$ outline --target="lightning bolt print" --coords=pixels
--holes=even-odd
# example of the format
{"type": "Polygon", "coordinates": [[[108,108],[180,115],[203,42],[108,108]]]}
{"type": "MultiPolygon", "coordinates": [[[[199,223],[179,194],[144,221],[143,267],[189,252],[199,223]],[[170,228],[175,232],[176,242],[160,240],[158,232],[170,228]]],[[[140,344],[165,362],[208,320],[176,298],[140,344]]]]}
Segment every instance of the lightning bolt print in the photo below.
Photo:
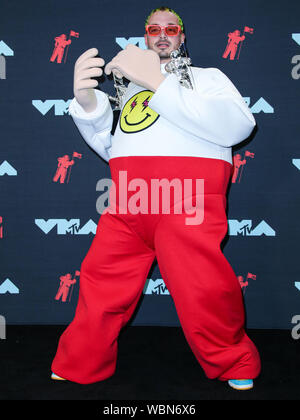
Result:
{"type": "Polygon", "coordinates": [[[144,100],[145,101],[141,104],[143,104],[143,108],[142,113],[148,106],[150,95],[144,100]]]}

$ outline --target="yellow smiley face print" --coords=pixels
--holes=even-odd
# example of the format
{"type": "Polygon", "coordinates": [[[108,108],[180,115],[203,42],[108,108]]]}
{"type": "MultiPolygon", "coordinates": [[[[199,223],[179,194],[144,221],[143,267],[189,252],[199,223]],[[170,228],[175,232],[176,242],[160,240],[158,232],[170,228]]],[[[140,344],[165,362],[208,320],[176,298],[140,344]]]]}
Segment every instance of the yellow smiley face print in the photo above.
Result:
{"type": "Polygon", "coordinates": [[[148,90],[143,91],[139,92],[130,98],[126,103],[122,110],[120,118],[120,127],[123,132],[128,133],[135,133],[146,129],[152,125],[159,118],[159,114],[152,110],[148,105],[149,102],[154,93],[148,90]]]}

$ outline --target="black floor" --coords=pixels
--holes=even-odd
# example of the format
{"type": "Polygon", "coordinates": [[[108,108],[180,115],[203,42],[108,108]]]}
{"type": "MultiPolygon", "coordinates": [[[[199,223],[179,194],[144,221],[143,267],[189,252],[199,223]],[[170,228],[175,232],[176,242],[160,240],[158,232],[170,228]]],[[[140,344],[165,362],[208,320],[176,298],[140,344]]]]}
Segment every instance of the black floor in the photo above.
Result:
{"type": "Polygon", "coordinates": [[[260,353],[262,362],[262,371],[260,377],[256,379],[254,389],[249,391],[235,391],[223,382],[207,379],[190,349],[180,328],[130,326],[123,329],[119,338],[119,353],[116,373],[109,379],[94,384],[84,385],[68,382],[59,382],[50,380],[50,366],[55,353],[58,339],[65,326],[7,326],[6,339],[0,341],[0,400],[160,400],[255,400],[300,400],[300,340],[294,340],[289,330],[248,330],[248,334],[255,343],[260,353]]]}

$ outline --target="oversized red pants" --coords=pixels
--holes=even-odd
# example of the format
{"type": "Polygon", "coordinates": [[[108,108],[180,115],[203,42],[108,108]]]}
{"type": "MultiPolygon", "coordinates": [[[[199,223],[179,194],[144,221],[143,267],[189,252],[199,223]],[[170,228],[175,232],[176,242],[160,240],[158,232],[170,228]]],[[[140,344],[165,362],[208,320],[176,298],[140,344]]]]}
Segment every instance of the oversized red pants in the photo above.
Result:
{"type": "MultiPolygon", "coordinates": [[[[180,214],[160,212],[156,214],[150,212],[120,214],[120,203],[116,194],[116,212],[105,211],[100,217],[96,233],[91,246],[81,265],[79,298],[74,319],[61,336],[56,355],[52,364],[52,371],[63,378],[83,384],[93,383],[108,378],[115,372],[117,355],[117,341],[120,330],[130,319],[142,293],[148,273],[155,257],[164,281],[173,299],[184,334],[191,349],[208,378],[217,378],[221,380],[254,378],[260,373],[260,359],[257,349],[244,330],[244,308],[241,290],[237,277],[221,250],[220,245],[228,229],[226,213],[226,192],[233,165],[221,159],[190,157],[140,156],[110,158],[111,177],[118,189],[122,189],[119,183],[119,171],[126,171],[128,183],[135,179],[143,179],[150,185],[150,179],[204,179],[204,218],[201,224],[189,225],[185,223],[187,215],[183,210],[180,214]]],[[[128,202],[135,192],[128,191],[128,202]]],[[[171,208],[175,207],[171,194],[171,208]]]]}

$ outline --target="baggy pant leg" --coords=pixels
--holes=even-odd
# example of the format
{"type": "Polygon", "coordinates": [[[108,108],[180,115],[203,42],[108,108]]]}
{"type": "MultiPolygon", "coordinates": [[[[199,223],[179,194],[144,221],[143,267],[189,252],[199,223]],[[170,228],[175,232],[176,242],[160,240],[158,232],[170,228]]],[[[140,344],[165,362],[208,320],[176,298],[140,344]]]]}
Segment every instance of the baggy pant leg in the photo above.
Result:
{"type": "Polygon", "coordinates": [[[51,368],[54,373],[66,379],[83,384],[96,382],[107,378],[113,374],[116,368],[117,350],[117,340],[120,330],[131,317],[141,295],[147,275],[154,259],[154,253],[133,230],[129,228],[119,215],[112,215],[108,213],[103,213],[100,218],[95,236],[91,246],[81,265],[79,298],[74,319],[61,336],[56,354],[51,368]]]}
{"type": "Polygon", "coordinates": [[[220,245],[228,229],[226,214],[226,196],[219,194],[206,194],[204,198],[204,218],[202,223],[198,225],[185,225],[186,214],[163,215],[156,228],[155,237],[155,246],[157,259],[161,274],[172,297],[186,338],[195,356],[209,378],[217,378],[221,380],[234,379],[249,379],[254,378],[260,373],[260,359],[257,349],[244,331],[244,309],[241,289],[237,278],[231,266],[220,249],[220,245]]]}

